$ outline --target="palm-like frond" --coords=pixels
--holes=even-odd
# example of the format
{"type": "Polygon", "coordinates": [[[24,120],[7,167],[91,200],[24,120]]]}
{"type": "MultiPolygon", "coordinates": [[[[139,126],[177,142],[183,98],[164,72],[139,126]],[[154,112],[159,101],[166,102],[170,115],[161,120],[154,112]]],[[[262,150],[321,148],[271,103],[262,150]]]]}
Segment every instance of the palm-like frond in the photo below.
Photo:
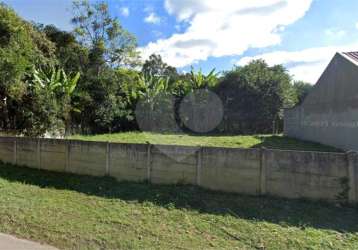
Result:
{"type": "Polygon", "coordinates": [[[34,69],[33,74],[33,86],[38,90],[43,89],[49,94],[58,94],[60,90],[61,92],[67,96],[72,95],[76,87],[80,77],[80,72],[76,73],[73,77],[68,77],[63,69],[58,69],[52,68],[47,72],[41,69],[34,69]]]}
{"type": "Polygon", "coordinates": [[[202,70],[200,69],[197,73],[195,72],[193,67],[191,68],[190,77],[191,90],[203,88],[213,87],[216,85],[217,81],[218,74],[216,72],[215,74],[215,69],[211,70],[208,75],[203,74],[202,70]]]}
{"type": "Polygon", "coordinates": [[[164,93],[168,93],[170,85],[169,84],[169,77],[159,77],[148,74],[146,75],[141,75],[139,83],[141,89],[142,90],[138,91],[139,97],[149,103],[153,103],[158,96],[164,93]]]}

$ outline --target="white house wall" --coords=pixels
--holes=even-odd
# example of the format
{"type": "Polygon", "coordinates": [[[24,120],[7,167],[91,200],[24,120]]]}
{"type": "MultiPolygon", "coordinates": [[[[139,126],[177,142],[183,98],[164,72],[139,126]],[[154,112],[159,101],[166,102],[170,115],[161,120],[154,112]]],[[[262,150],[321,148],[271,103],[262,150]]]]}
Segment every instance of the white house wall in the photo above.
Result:
{"type": "Polygon", "coordinates": [[[306,140],[314,141],[344,149],[349,150],[358,150],[358,66],[341,54],[336,54],[316,85],[312,91],[307,97],[302,105],[285,111],[285,120],[284,133],[288,136],[306,140]]]}

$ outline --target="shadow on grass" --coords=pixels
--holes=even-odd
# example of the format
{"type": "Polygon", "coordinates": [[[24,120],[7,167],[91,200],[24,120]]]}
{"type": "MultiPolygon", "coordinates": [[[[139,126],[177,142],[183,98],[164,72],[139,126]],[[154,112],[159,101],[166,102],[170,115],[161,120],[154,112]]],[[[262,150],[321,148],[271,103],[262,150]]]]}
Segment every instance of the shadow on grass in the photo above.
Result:
{"type": "Polygon", "coordinates": [[[222,215],[231,215],[241,219],[261,221],[265,221],[285,226],[293,226],[301,228],[311,227],[319,229],[323,229],[334,230],[342,232],[358,232],[358,210],[354,207],[339,207],[332,204],[299,200],[291,200],[268,197],[258,197],[209,191],[197,187],[176,185],[152,185],[144,183],[140,183],[118,182],[114,179],[110,177],[101,177],[81,176],[70,174],[65,174],[14,166],[7,164],[0,164],[0,178],[13,182],[18,182],[38,186],[44,188],[53,188],[63,190],[69,190],[83,193],[89,195],[113,199],[120,199],[129,202],[150,202],[158,206],[190,209],[203,213],[222,215]]]}
{"type": "Polygon", "coordinates": [[[272,149],[298,150],[304,151],[308,151],[331,152],[343,152],[342,150],[329,146],[318,143],[291,138],[284,136],[260,136],[258,135],[253,137],[262,141],[262,143],[257,144],[252,148],[257,148],[264,147],[272,149]]]}
{"type": "MultiPolygon", "coordinates": [[[[310,141],[301,140],[280,135],[242,135],[245,136],[250,136],[263,142],[252,146],[252,148],[259,148],[264,147],[272,149],[291,150],[307,151],[330,152],[343,152],[342,150],[334,147],[314,142],[310,141]]],[[[240,134],[232,134],[212,133],[204,134],[205,136],[216,137],[221,137],[226,136],[229,138],[233,136],[240,136],[240,134]]],[[[187,135],[200,137],[202,134],[196,134],[192,133],[187,135]]]]}

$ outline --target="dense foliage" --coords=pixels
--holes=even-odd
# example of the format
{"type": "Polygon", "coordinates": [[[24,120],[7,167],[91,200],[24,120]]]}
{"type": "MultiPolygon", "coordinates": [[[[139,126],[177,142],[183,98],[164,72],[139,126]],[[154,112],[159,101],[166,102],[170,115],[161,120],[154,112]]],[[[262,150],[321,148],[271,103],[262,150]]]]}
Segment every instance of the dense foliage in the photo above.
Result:
{"type": "Polygon", "coordinates": [[[291,83],[291,79],[289,75],[283,67],[279,65],[270,68],[264,61],[259,60],[251,62],[248,66],[239,67],[225,74],[219,85],[217,86],[216,91],[225,104],[225,116],[221,128],[223,131],[236,132],[246,134],[279,132],[283,115],[283,108],[292,106],[296,103],[297,97],[291,83]]]}
{"type": "Polygon", "coordinates": [[[4,5],[0,5],[0,105],[0,125],[3,129],[15,131],[21,131],[24,133],[32,133],[29,131],[37,131],[41,133],[46,131],[45,127],[50,123],[51,115],[53,111],[46,107],[50,105],[49,100],[43,95],[31,87],[31,75],[34,67],[44,67],[56,64],[55,50],[55,46],[48,40],[44,34],[36,30],[34,26],[23,20],[11,9],[4,5]]]}
{"type": "Polygon", "coordinates": [[[302,102],[311,86],[302,82],[293,82],[290,76],[281,65],[270,67],[263,61],[254,61],[243,67],[237,67],[230,71],[219,74],[213,71],[208,74],[202,72],[178,73],[177,69],[166,64],[159,55],[152,55],[142,64],[135,37],[123,27],[118,19],[110,15],[107,3],[82,0],[73,2],[73,32],[63,31],[52,25],[33,24],[25,21],[6,5],[0,5],[0,128],[14,133],[39,136],[48,133],[61,135],[73,133],[89,134],[141,129],[156,130],[161,127],[193,132],[187,121],[194,118],[196,111],[200,113],[202,108],[206,106],[205,96],[212,91],[219,96],[223,104],[224,118],[216,132],[231,133],[264,133],[279,132],[282,128],[283,108],[302,102]],[[181,105],[189,100],[201,107],[190,113],[180,114],[181,105]],[[199,97],[192,94],[198,90],[204,90],[199,97]],[[138,115],[144,124],[144,129],[139,122],[138,115]],[[192,95],[192,99],[185,98],[192,95]]]}

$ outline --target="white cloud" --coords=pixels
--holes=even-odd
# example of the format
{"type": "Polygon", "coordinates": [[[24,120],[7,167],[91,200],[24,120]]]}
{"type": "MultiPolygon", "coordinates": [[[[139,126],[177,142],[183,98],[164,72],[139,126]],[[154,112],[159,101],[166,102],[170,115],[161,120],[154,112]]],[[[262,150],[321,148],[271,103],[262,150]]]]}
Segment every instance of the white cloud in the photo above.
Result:
{"type": "Polygon", "coordinates": [[[124,7],[120,9],[120,14],[125,17],[128,17],[130,15],[130,11],[128,7],[124,7]]]}
{"type": "Polygon", "coordinates": [[[356,25],[355,25],[358,30],[358,23],[357,21],[356,25]]]}
{"type": "Polygon", "coordinates": [[[279,44],[281,41],[281,33],[287,25],[292,24],[304,15],[311,5],[312,0],[268,0],[264,1],[260,0],[226,0],[224,5],[222,1],[214,0],[165,0],[165,7],[169,14],[174,15],[178,21],[187,23],[188,28],[184,32],[174,34],[167,39],[160,39],[155,42],[150,43],[145,47],[141,49],[144,59],[153,53],[161,54],[165,61],[174,66],[181,67],[192,64],[200,60],[205,60],[211,56],[216,57],[236,55],[240,55],[249,48],[261,48],[279,44]]]}
{"type": "Polygon", "coordinates": [[[162,37],[163,35],[163,33],[162,32],[157,30],[153,30],[152,32],[154,35],[154,36],[158,37],[162,37]]]}
{"type": "Polygon", "coordinates": [[[181,26],[179,25],[175,25],[175,30],[179,32],[180,32],[181,28],[181,26]]]}
{"type": "Polygon", "coordinates": [[[329,37],[335,39],[339,39],[345,36],[346,35],[346,31],[345,30],[341,30],[336,28],[330,28],[325,30],[325,34],[329,37]]]}
{"type": "Polygon", "coordinates": [[[254,56],[252,57],[244,57],[240,59],[236,64],[242,66],[253,60],[259,59],[263,59],[270,65],[282,64],[285,65],[296,80],[302,80],[313,84],[316,83],[322,73],[336,52],[340,52],[356,50],[358,43],[341,46],[335,46],[323,47],[311,48],[298,51],[277,51],[254,56]]]}
{"type": "Polygon", "coordinates": [[[161,18],[158,16],[153,12],[152,12],[146,17],[145,17],[144,21],[147,23],[155,24],[159,24],[161,22],[161,18]]]}

